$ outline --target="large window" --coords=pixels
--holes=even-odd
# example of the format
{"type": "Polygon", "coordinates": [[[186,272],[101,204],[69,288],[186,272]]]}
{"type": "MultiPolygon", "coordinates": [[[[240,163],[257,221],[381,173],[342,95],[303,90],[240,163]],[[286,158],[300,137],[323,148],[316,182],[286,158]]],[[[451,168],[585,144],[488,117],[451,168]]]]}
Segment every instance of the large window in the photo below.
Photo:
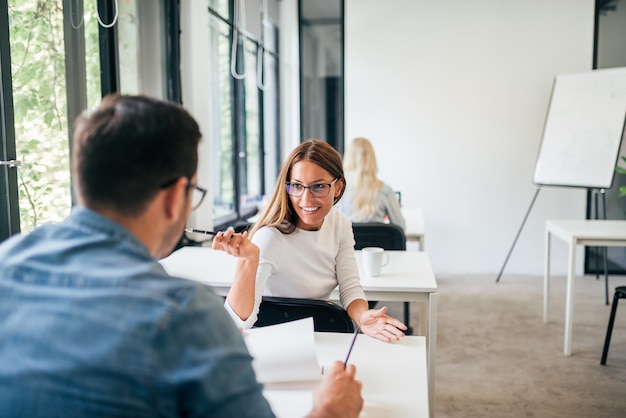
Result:
{"type": "Polygon", "coordinates": [[[212,190],[214,198],[213,209],[215,218],[219,219],[226,218],[235,212],[235,175],[233,154],[235,147],[233,131],[233,86],[230,65],[230,25],[217,17],[213,16],[210,45],[212,53],[212,90],[219,93],[213,95],[212,99],[213,105],[213,120],[211,136],[212,153],[213,181],[212,190]]]}
{"type": "Polygon", "coordinates": [[[69,214],[72,204],[70,157],[72,122],[79,113],[98,104],[103,94],[114,92],[134,94],[139,93],[176,100],[180,95],[177,48],[178,18],[176,0],[136,0],[131,2],[120,0],[0,0],[0,30],[2,89],[2,161],[16,161],[0,168],[0,177],[3,195],[0,240],[18,232],[28,232],[42,223],[59,222],[69,214]]]}
{"type": "MultiPolygon", "coordinates": [[[[26,232],[43,223],[60,221],[69,214],[72,204],[70,153],[73,120],[83,110],[97,105],[103,95],[112,92],[127,94],[144,94],[185,103],[181,93],[181,68],[190,65],[181,61],[180,34],[189,28],[181,28],[180,4],[196,0],[94,0],[0,0],[0,56],[2,129],[0,161],[9,161],[0,166],[0,191],[5,198],[1,209],[0,240],[20,231],[26,232]]],[[[204,93],[212,100],[210,132],[205,132],[204,141],[211,144],[211,190],[214,202],[212,216],[216,227],[230,225],[247,218],[256,211],[269,185],[274,183],[279,161],[278,86],[278,0],[210,0],[208,12],[211,17],[209,41],[194,49],[190,55],[210,54],[212,90],[204,93]],[[235,10],[248,18],[246,22],[233,19],[235,10]],[[234,37],[234,28],[238,28],[238,36],[234,37]]]]}
{"type": "MultiPolygon", "coordinates": [[[[594,68],[612,68],[626,66],[626,44],[624,40],[626,36],[626,0],[597,0],[596,5],[596,46],[594,56],[594,68]]],[[[611,219],[626,219],[626,196],[620,196],[620,187],[626,187],[626,175],[615,172],[613,182],[613,187],[605,190],[592,190],[588,191],[587,208],[588,218],[611,219]]],[[[626,274],[626,248],[620,247],[586,247],[585,270],[588,273],[604,274],[604,257],[607,256],[607,269],[610,274],[626,274]]],[[[626,156],[626,141],[623,140],[620,155],[626,156]]],[[[622,167],[626,167],[621,157],[617,163],[622,167]]]]}
{"type": "Polygon", "coordinates": [[[210,140],[212,145],[212,165],[213,217],[217,228],[243,221],[256,212],[266,192],[266,181],[274,183],[279,141],[278,130],[278,68],[277,27],[269,18],[269,5],[277,2],[250,2],[238,0],[229,2],[214,1],[210,7],[211,19],[210,46],[211,50],[212,98],[212,123],[210,140]]]}

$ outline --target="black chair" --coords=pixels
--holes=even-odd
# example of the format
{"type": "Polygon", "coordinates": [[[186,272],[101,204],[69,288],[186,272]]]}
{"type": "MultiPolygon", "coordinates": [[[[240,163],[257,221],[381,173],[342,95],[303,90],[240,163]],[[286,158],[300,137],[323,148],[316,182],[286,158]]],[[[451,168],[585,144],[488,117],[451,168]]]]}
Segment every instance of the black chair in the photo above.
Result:
{"type": "MultiPolygon", "coordinates": [[[[397,225],[384,223],[352,223],[355,241],[355,249],[360,250],[366,247],[380,247],[386,250],[406,250],[406,237],[403,229],[397,225]]],[[[409,326],[410,318],[410,307],[409,302],[404,302],[404,322],[408,328],[406,331],[407,334],[412,334],[412,330],[409,326]]],[[[377,302],[370,300],[370,308],[373,308],[377,302]]]]}
{"type": "Polygon", "coordinates": [[[355,249],[360,250],[365,247],[380,247],[386,250],[406,250],[406,238],[403,229],[397,225],[393,224],[379,223],[353,223],[353,227],[355,242],[355,249]]]}
{"type": "Polygon", "coordinates": [[[614,323],[618,302],[622,298],[626,298],[626,286],[618,286],[615,290],[610,316],[607,329],[603,351],[601,361],[601,365],[606,365],[606,362],[614,323]]]}
{"type": "Polygon", "coordinates": [[[321,300],[297,298],[273,297],[264,296],[259,308],[258,318],[253,327],[259,327],[277,324],[305,318],[309,317],[313,317],[314,325],[315,332],[331,332],[354,333],[354,324],[351,319],[343,308],[334,302],[321,300]]]}

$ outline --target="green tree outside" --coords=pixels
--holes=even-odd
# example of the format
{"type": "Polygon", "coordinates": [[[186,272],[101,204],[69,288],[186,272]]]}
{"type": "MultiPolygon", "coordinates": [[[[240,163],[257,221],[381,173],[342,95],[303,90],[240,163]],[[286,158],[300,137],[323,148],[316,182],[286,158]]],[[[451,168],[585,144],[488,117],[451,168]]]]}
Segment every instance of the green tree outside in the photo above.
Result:
{"type": "MultiPolygon", "coordinates": [[[[59,222],[68,215],[71,208],[71,187],[67,108],[63,22],[63,2],[59,0],[8,0],[10,25],[11,59],[17,157],[23,164],[18,170],[19,204],[21,228],[22,232],[28,232],[38,225],[50,222],[59,222]]],[[[87,64],[89,97],[92,105],[99,92],[99,57],[97,51],[97,24],[93,25],[95,8],[92,2],[85,2],[85,19],[79,19],[76,25],[85,25],[87,64]]]]}

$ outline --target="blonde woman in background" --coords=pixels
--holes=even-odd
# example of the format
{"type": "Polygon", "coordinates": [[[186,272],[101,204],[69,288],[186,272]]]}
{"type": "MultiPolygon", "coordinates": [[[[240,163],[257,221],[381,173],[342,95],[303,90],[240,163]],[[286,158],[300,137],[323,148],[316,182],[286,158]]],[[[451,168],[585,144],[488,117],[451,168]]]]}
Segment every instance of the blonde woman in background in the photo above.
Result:
{"type": "Polygon", "coordinates": [[[335,206],[349,217],[352,222],[384,222],[388,221],[405,229],[405,221],[401,211],[399,203],[392,188],[377,177],[378,168],[373,147],[369,140],[365,138],[356,138],[348,146],[344,154],[343,162],[347,185],[342,200],[335,206]]]}

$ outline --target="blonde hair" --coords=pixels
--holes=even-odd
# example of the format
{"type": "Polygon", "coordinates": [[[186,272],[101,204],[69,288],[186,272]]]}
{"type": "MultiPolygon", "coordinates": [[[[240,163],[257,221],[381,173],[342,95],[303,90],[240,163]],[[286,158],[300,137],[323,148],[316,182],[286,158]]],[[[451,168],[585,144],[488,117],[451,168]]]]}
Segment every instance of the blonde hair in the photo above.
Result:
{"type": "Polygon", "coordinates": [[[291,169],[298,161],[309,161],[314,163],[330,173],[333,179],[337,179],[337,183],[343,182],[340,193],[335,199],[334,203],[338,202],[341,198],[345,189],[345,180],[341,155],[330,145],[322,140],[311,139],[302,143],[292,151],[280,172],[273,192],[269,202],[257,221],[250,231],[249,236],[251,237],[261,228],[265,226],[276,227],[284,234],[290,234],[294,232],[299,218],[294,209],[287,193],[286,184],[291,177],[291,169]]]}
{"type": "Polygon", "coordinates": [[[364,221],[371,217],[375,211],[374,203],[383,183],[377,176],[378,170],[376,159],[373,147],[368,139],[360,137],[355,139],[347,146],[343,160],[345,173],[347,180],[353,187],[354,192],[352,206],[352,219],[355,221],[364,221]]]}

